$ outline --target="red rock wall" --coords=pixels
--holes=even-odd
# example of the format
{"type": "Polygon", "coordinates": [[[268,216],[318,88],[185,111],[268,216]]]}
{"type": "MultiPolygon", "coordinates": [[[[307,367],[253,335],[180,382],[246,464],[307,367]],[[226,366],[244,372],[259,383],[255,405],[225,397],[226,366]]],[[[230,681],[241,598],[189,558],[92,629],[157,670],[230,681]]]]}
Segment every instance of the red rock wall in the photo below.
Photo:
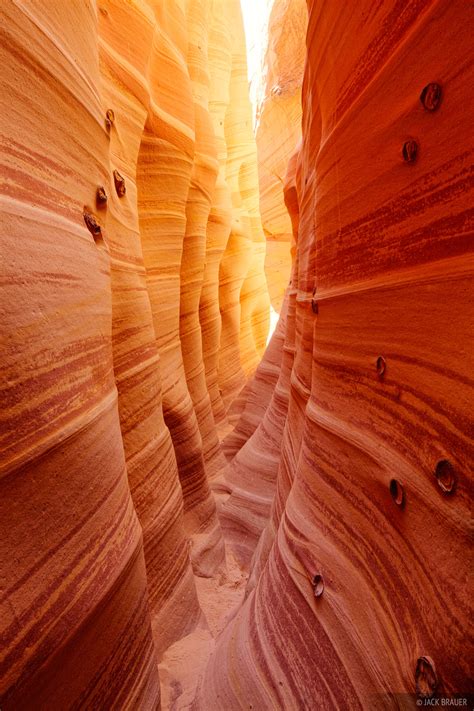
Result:
{"type": "Polygon", "coordinates": [[[2,4],[2,61],[2,257],[3,287],[1,303],[6,343],[1,367],[2,431],[1,508],[2,649],[0,694],[2,709],[33,708],[63,708],[158,708],[160,695],[157,662],[167,648],[196,627],[206,625],[196,591],[195,576],[220,576],[224,569],[224,543],[209,482],[224,472],[226,466],[215,424],[228,429],[226,409],[255,368],[265,345],[269,303],[264,273],[264,239],[259,221],[256,157],[246,83],[245,46],[238,2],[101,0],[96,8],[84,2],[2,4]]]}
{"type": "Polygon", "coordinates": [[[96,187],[109,181],[109,140],[104,126],[97,42],[97,19],[91,6],[79,2],[56,5],[31,2],[21,8],[12,3],[2,3],[2,227],[2,325],[5,338],[2,361],[1,577],[2,583],[1,624],[1,709],[52,708],[93,708],[114,706],[152,708],[159,705],[160,692],[150,623],[141,530],[130,495],[114,376],[113,329],[110,259],[104,235],[93,236],[86,227],[82,211],[95,212],[96,187]]]}
{"type": "Polygon", "coordinates": [[[341,708],[415,708],[414,695],[467,693],[470,689],[472,650],[466,638],[472,610],[468,588],[469,512],[472,464],[472,322],[473,170],[472,97],[467,91],[474,78],[470,53],[474,16],[465,1],[354,3],[309,0],[308,52],[303,89],[303,138],[296,169],[295,194],[287,182],[286,198],[297,234],[295,269],[290,288],[281,375],[261,424],[231,463],[233,493],[227,505],[229,540],[247,565],[253,553],[246,601],[218,640],[196,700],[196,709],[341,708]],[[283,383],[290,385],[287,412],[275,419],[283,383]],[[420,100],[424,87],[433,82],[441,85],[440,103],[433,88],[420,100]],[[254,548],[266,515],[266,528],[254,548]]]}
{"type": "MultiPolygon", "coordinates": [[[[256,546],[268,521],[282,455],[282,439],[288,413],[290,380],[295,352],[295,291],[291,286],[296,280],[296,265],[294,262],[290,286],[287,290],[277,326],[261,362],[247,390],[247,397],[244,409],[234,429],[223,441],[223,449],[230,462],[226,475],[226,481],[230,495],[223,506],[221,520],[226,537],[243,568],[248,569],[256,546]]],[[[285,202],[293,227],[293,247],[295,247],[298,231],[298,210],[295,175],[298,153],[294,153],[289,162],[284,185],[285,202]]],[[[255,568],[250,579],[255,576],[255,568]]],[[[263,544],[264,535],[259,545],[263,544]]]]}
{"type": "MultiPolygon", "coordinates": [[[[471,133],[473,66],[469,58],[474,20],[467,3],[457,0],[369,3],[308,1],[307,57],[302,93],[302,143],[289,160],[282,188],[291,226],[292,271],[278,327],[264,355],[269,303],[264,274],[265,239],[259,215],[256,156],[248,97],[242,24],[238,0],[100,0],[97,8],[77,0],[65,3],[7,2],[0,5],[2,177],[2,322],[0,514],[0,693],[2,709],[160,708],[159,660],[168,683],[163,696],[196,709],[414,708],[414,695],[468,693],[472,657],[466,633],[473,612],[467,587],[472,460],[472,348],[473,141],[471,133]],[[224,541],[249,575],[244,599],[213,645],[212,636],[225,626],[205,596],[227,579],[226,596],[233,601],[242,576],[235,566],[226,579],[224,541]],[[195,669],[206,668],[194,699],[195,669]],[[194,680],[183,690],[177,678],[194,680]]],[[[273,36],[276,55],[289,49],[285,32],[273,36]]]]}

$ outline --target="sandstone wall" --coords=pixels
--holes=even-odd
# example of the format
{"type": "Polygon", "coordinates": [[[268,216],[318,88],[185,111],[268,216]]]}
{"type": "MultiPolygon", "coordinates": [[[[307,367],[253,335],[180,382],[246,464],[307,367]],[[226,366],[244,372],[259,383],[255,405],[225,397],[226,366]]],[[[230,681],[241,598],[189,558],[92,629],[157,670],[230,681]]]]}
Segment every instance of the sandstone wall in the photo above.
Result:
{"type": "Polygon", "coordinates": [[[263,230],[260,217],[243,33],[238,0],[102,0],[98,3],[6,0],[0,7],[2,286],[0,306],[2,322],[0,513],[0,705],[2,709],[159,709],[159,661],[166,677],[165,704],[196,709],[414,708],[414,695],[471,693],[471,652],[467,632],[472,611],[467,582],[472,461],[472,401],[473,141],[471,133],[473,66],[469,58],[474,19],[463,0],[375,3],[309,0],[302,105],[302,141],[293,130],[303,51],[298,41],[304,10],[301,1],[274,0],[267,60],[269,93],[261,114],[263,230]],[[292,267],[277,328],[265,353],[269,303],[264,272],[265,232],[285,236],[292,267]],[[223,622],[215,599],[206,605],[205,596],[227,579],[226,599],[235,602],[242,575],[229,561],[233,554],[248,574],[244,602],[223,622]],[[281,141],[274,152],[268,137],[282,125],[281,141]],[[281,185],[288,216],[284,217],[276,185],[281,185]]]}
{"type": "Polygon", "coordinates": [[[261,217],[267,243],[265,266],[273,309],[280,311],[286,287],[290,276],[291,262],[290,251],[292,231],[291,222],[284,203],[283,192],[288,161],[301,137],[301,88],[306,54],[305,39],[307,19],[306,0],[273,0],[269,9],[268,28],[268,42],[260,73],[265,86],[259,87],[256,120],[256,139],[257,143],[261,217]]]}
{"type": "Polygon", "coordinates": [[[223,510],[223,523],[233,547],[250,570],[246,600],[218,640],[194,705],[198,709],[415,708],[414,697],[472,693],[472,649],[466,635],[472,611],[468,587],[469,511],[473,455],[472,442],[472,319],[473,173],[472,98],[465,91],[474,81],[470,50],[474,16],[462,0],[418,3],[327,2],[309,0],[308,50],[303,88],[302,140],[293,181],[290,168],[284,192],[298,240],[287,310],[280,375],[262,421],[246,444],[230,442],[239,451],[231,463],[232,495],[223,510]]]}
{"type": "Polygon", "coordinates": [[[59,4],[31,2],[20,8],[14,3],[2,3],[2,196],[3,254],[2,322],[6,340],[2,363],[1,577],[2,583],[2,709],[26,708],[33,698],[37,709],[50,708],[52,698],[57,708],[111,706],[116,703],[154,708],[159,702],[159,684],[150,625],[141,530],[130,494],[121,432],[114,371],[111,273],[106,230],[101,234],[90,216],[95,211],[96,187],[109,183],[109,141],[104,125],[97,43],[97,17],[91,6],[81,2],[59,4]],[[86,229],[84,213],[94,233],[86,229]]]}
{"type": "Polygon", "coordinates": [[[6,338],[2,367],[2,635],[1,707],[24,709],[33,698],[37,708],[88,708],[158,708],[160,695],[157,662],[166,648],[198,625],[206,625],[196,593],[195,576],[215,576],[224,570],[224,545],[209,482],[224,473],[226,465],[215,425],[226,428],[228,405],[253,372],[265,346],[269,305],[264,270],[265,243],[259,218],[256,155],[246,83],[245,45],[238,0],[132,0],[100,0],[98,7],[76,0],[65,3],[2,3],[2,212],[4,217],[2,316],[6,338]]]}

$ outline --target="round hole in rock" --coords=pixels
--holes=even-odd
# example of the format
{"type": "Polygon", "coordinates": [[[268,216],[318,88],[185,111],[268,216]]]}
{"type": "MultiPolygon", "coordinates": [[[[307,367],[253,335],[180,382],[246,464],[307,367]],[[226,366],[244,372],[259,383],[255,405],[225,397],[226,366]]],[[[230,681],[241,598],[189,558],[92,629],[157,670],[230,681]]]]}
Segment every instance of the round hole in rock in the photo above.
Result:
{"type": "Polygon", "coordinates": [[[379,377],[383,377],[385,373],[386,369],[386,362],[384,357],[382,356],[377,357],[376,366],[377,373],[379,377]]]}
{"type": "Polygon", "coordinates": [[[404,492],[402,484],[396,479],[391,479],[389,487],[391,496],[395,503],[399,506],[403,506],[404,502],[404,492]]]}
{"type": "Polygon", "coordinates": [[[442,91],[441,87],[438,83],[432,82],[425,86],[422,91],[420,96],[420,100],[425,109],[431,112],[435,111],[439,107],[441,100],[442,95],[442,91]]]}
{"type": "Polygon", "coordinates": [[[102,186],[98,186],[96,192],[96,203],[99,208],[103,208],[107,203],[107,195],[104,187],[102,186]]]}
{"type": "Polygon", "coordinates": [[[318,574],[314,575],[312,583],[315,597],[319,597],[323,594],[324,588],[324,581],[322,575],[318,574]]]}
{"type": "Polygon", "coordinates": [[[419,697],[424,698],[431,698],[435,693],[438,683],[435,665],[433,659],[428,656],[422,656],[418,658],[415,673],[416,691],[419,697]]]}
{"type": "Polygon", "coordinates": [[[84,207],[83,212],[83,218],[87,228],[92,235],[94,239],[95,244],[100,247],[106,246],[103,237],[100,224],[97,219],[95,215],[86,207],[84,207]]]}
{"type": "Polygon", "coordinates": [[[440,489],[445,493],[452,493],[456,486],[456,473],[454,467],[447,459],[443,459],[436,464],[435,471],[435,475],[440,489]]]}
{"type": "Polygon", "coordinates": [[[118,170],[114,170],[113,173],[114,182],[117,194],[120,198],[126,195],[126,189],[125,180],[118,170]]]}
{"type": "Polygon", "coordinates": [[[412,163],[416,160],[418,153],[418,143],[412,139],[407,141],[403,144],[402,151],[403,160],[408,163],[412,163]]]}

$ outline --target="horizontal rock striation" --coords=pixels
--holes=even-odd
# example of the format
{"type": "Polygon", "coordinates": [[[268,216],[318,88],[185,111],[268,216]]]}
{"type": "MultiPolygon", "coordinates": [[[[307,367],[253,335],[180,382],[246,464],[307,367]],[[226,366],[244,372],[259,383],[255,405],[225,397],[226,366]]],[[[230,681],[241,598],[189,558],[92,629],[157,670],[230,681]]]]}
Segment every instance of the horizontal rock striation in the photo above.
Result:
{"type": "Polygon", "coordinates": [[[473,383],[470,371],[472,331],[473,140],[469,127],[473,104],[465,89],[473,82],[473,65],[467,60],[474,19],[464,2],[379,3],[310,2],[303,98],[302,142],[297,160],[295,190],[285,195],[297,232],[297,247],[288,305],[281,375],[260,425],[231,462],[232,495],[223,510],[223,524],[232,545],[251,569],[245,602],[219,638],[194,704],[196,709],[415,708],[415,694],[425,698],[471,693],[472,651],[466,636],[472,609],[468,588],[469,506],[473,455],[471,407],[473,383]],[[276,401],[281,403],[285,368],[289,399],[276,421],[276,401]]]}
{"type": "Polygon", "coordinates": [[[2,612],[1,709],[54,708],[158,708],[161,700],[157,664],[166,649],[206,621],[196,589],[196,576],[225,576],[224,543],[209,482],[223,475],[227,466],[215,425],[227,430],[227,407],[253,372],[266,344],[269,303],[264,272],[264,238],[259,220],[256,156],[246,82],[245,46],[238,0],[180,2],[101,0],[96,8],[86,2],[7,4],[2,5],[2,170],[1,194],[4,255],[1,305],[6,338],[1,379],[2,414],[1,543],[2,612]]]}
{"type": "Polygon", "coordinates": [[[96,214],[96,189],[109,181],[109,143],[101,104],[96,15],[90,4],[72,3],[48,4],[32,2],[22,8],[12,2],[2,4],[2,118],[2,273],[2,318],[5,340],[2,359],[1,574],[1,709],[37,708],[84,708],[125,706],[157,707],[160,696],[156,654],[151,633],[142,532],[130,495],[114,373],[112,296],[110,262],[105,225],[96,214]]]}
{"type": "Polygon", "coordinates": [[[306,54],[305,39],[307,20],[306,0],[270,0],[267,30],[268,42],[262,62],[261,75],[265,85],[258,87],[258,103],[256,115],[256,138],[259,158],[258,163],[261,217],[266,239],[266,271],[273,308],[280,312],[291,269],[290,247],[292,238],[292,228],[289,216],[282,198],[288,161],[301,137],[301,89],[306,54]]]}
{"type": "Polygon", "coordinates": [[[473,448],[472,435],[473,168],[471,40],[474,20],[467,2],[442,0],[372,3],[270,0],[266,85],[258,125],[259,168],[248,94],[245,44],[239,0],[98,0],[98,4],[6,0],[0,7],[2,283],[0,305],[3,331],[0,389],[0,709],[195,709],[413,709],[416,701],[472,692],[472,652],[467,631],[473,610],[468,587],[473,448]],[[264,266],[266,241],[285,245],[290,283],[284,284],[275,252],[267,261],[268,283],[281,317],[266,350],[270,303],[264,266]],[[259,205],[258,172],[261,180],[263,227],[259,205]]]}

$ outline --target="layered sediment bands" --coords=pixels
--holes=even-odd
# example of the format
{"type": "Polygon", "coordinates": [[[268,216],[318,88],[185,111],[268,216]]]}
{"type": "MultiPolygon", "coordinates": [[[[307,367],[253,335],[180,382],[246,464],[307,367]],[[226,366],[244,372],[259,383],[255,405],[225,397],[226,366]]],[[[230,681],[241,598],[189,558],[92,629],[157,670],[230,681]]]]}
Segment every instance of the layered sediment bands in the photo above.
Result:
{"type": "Polygon", "coordinates": [[[1,623],[0,692],[2,709],[159,709],[159,662],[166,706],[200,709],[412,709],[415,694],[467,694],[472,674],[466,631],[473,612],[466,584],[472,461],[472,403],[473,141],[471,129],[473,66],[469,59],[474,20],[466,2],[442,0],[379,3],[308,0],[307,53],[302,91],[302,140],[293,156],[293,120],[303,51],[296,40],[303,3],[271,2],[268,88],[279,85],[260,113],[260,127],[280,140],[264,140],[262,176],[265,231],[261,224],[241,16],[238,0],[100,0],[97,10],[85,2],[1,4],[2,278],[1,466],[0,471],[1,623]],[[264,274],[265,233],[285,235],[293,263],[279,324],[264,355],[269,303],[264,274]],[[271,170],[277,172],[289,218],[283,219],[271,170]],[[288,98],[286,133],[279,112],[288,98]]]}
{"type": "Polygon", "coordinates": [[[246,376],[254,371],[264,351],[269,322],[269,300],[264,271],[265,243],[259,212],[258,182],[256,162],[256,148],[252,130],[251,109],[248,94],[246,54],[240,5],[238,0],[222,0],[217,5],[224,14],[226,34],[223,44],[230,53],[231,63],[228,67],[228,104],[222,121],[226,148],[225,176],[231,195],[231,230],[220,265],[220,282],[219,299],[222,321],[221,347],[219,359],[219,387],[227,409],[245,383],[246,376]]]}
{"type": "Polygon", "coordinates": [[[275,330],[263,357],[252,379],[240,396],[244,401],[242,411],[235,427],[225,438],[221,444],[227,459],[232,460],[240,449],[247,441],[261,422],[272,396],[280,371],[282,355],[282,349],[286,325],[286,318],[287,308],[284,304],[275,330]]]}
{"type": "Polygon", "coordinates": [[[238,2],[101,0],[96,9],[82,2],[2,4],[2,183],[4,273],[1,311],[7,341],[2,358],[1,579],[2,609],[1,708],[12,708],[73,708],[158,708],[160,699],[157,663],[169,646],[205,621],[196,593],[196,576],[223,574],[224,546],[208,479],[221,476],[227,467],[215,426],[227,429],[226,404],[219,391],[219,367],[224,384],[232,371],[236,390],[245,385],[263,349],[266,336],[268,297],[263,270],[264,243],[258,221],[258,190],[249,105],[245,95],[245,50],[238,2]],[[227,292],[232,293],[232,334],[220,325],[228,306],[227,292]],[[237,93],[229,86],[239,76],[237,93]]]}
{"type": "MultiPolygon", "coordinates": [[[[289,159],[283,187],[283,197],[286,208],[289,214],[292,231],[291,247],[289,255],[293,262],[291,277],[285,298],[280,312],[280,316],[274,332],[263,357],[252,379],[240,396],[245,398],[241,414],[234,428],[223,441],[222,446],[227,459],[232,460],[240,449],[255,431],[262,420],[272,397],[275,387],[285,368],[282,364],[283,352],[289,348],[293,354],[293,346],[283,345],[290,333],[294,339],[294,322],[288,323],[288,311],[290,302],[293,298],[289,295],[296,293],[294,288],[297,282],[297,269],[294,260],[296,252],[296,241],[298,233],[299,211],[296,183],[296,172],[298,153],[298,148],[289,159]]],[[[292,314],[295,309],[290,309],[292,314]]]]}
{"type": "MultiPolygon", "coordinates": [[[[299,216],[296,264],[287,319],[288,346],[293,326],[295,354],[290,379],[289,401],[270,520],[256,549],[246,602],[219,638],[196,700],[196,708],[339,708],[414,708],[414,693],[467,694],[472,676],[466,633],[472,610],[468,589],[469,502],[473,453],[469,427],[473,385],[467,344],[472,342],[473,147],[470,119],[474,107],[464,88],[473,84],[473,65],[468,61],[474,17],[464,2],[373,3],[326,3],[309,1],[308,52],[303,89],[303,135],[296,176],[299,216]],[[430,83],[438,83],[439,105],[433,109],[422,90],[430,83]],[[425,686],[419,674],[421,656],[432,661],[431,682],[425,686]],[[402,148],[409,140],[419,148],[413,161],[414,151],[402,148]]],[[[238,473],[243,488],[249,485],[250,467],[238,473]]],[[[230,526],[246,518],[234,506],[230,526]]],[[[252,531],[258,501],[249,514],[247,528],[252,531]]],[[[261,441],[258,429],[245,447],[261,441]]]]}
{"type": "Polygon", "coordinates": [[[223,526],[226,539],[243,567],[247,568],[263,529],[268,520],[274,493],[277,472],[279,464],[281,440],[288,404],[288,379],[282,375],[288,373],[285,364],[286,357],[284,340],[288,297],[282,306],[282,313],[279,323],[250,387],[246,405],[234,431],[223,441],[224,450],[231,460],[225,479],[230,496],[221,508],[223,526]]]}
{"type": "MultiPolygon", "coordinates": [[[[223,0],[216,0],[212,5],[208,39],[209,97],[209,111],[212,122],[218,163],[218,169],[206,231],[206,254],[203,283],[201,292],[199,316],[201,325],[203,356],[207,386],[215,421],[221,427],[227,426],[226,411],[219,385],[219,359],[222,329],[221,325],[220,282],[220,264],[229,239],[232,214],[232,209],[230,192],[226,179],[227,147],[224,127],[227,108],[229,104],[229,85],[232,61],[230,32],[226,20],[226,6],[223,0]]],[[[240,362],[238,361],[231,366],[240,372],[240,362]]]]}
{"type": "Polygon", "coordinates": [[[207,481],[201,433],[186,378],[180,335],[181,267],[186,229],[188,193],[193,171],[195,148],[195,108],[186,60],[188,48],[187,35],[182,36],[187,17],[178,4],[162,6],[159,2],[154,8],[157,23],[152,55],[149,59],[150,84],[153,94],[141,144],[137,170],[140,229],[156,337],[161,358],[163,386],[163,406],[165,419],[172,436],[183,494],[185,524],[188,534],[195,534],[192,561],[196,572],[210,574],[223,562],[224,550],[214,502],[207,481]],[[169,31],[163,34],[162,27],[169,31]]]}
{"type": "Polygon", "coordinates": [[[1,575],[1,709],[50,708],[53,699],[56,708],[129,706],[152,708],[159,704],[159,684],[149,618],[141,530],[130,498],[117,405],[112,356],[112,311],[107,230],[100,231],[94,217],[96,188],[106,183],[109,167],[108,144],[101,101],[95,13],[89,4],[75,3],[48,4],[31,2],[21,8],[11,2],[1,4],[2,188],[3,261],[2,326],[6,341],[2,356],[1,575]],[[85,226],[84,213],[94,234],[85,226]]]}
{"type": "Polygon", "coordinates": [[[283,200],[283,192],[288,161],[301,137],[301,89],[306,52],[305,41],[307,18],[306,0],[273,0],[267,28],[268,41],[261,74],[265,82],[259,93],[261,97],[257,109],[257,122],[256,139],[258,150],[258,166],[260,193],[260,209],[262,222],[267,242],[265,268],[273,308],[279,312],[290,275],[291,266],[290,249],[292,234],[291,222],[283,200]]]}
{"type": "Polygon", "coordinates": [[[208,40],[211,17],[211,2],[195,1],[188,5],[188,63],[195,108],[195,151],[186,209],[186,228],[181,265],[180,337],[188,386],[195,410],[203,443],[203,455],[208,477],[212,478],[224,471],[225,461],[220,445],[207,386],[203,356],[202,336],[199,310],[205,270],[207,229],[212,199],[219,168],[216,142],[211,118],[209,112],[209,89],[210,79],[208,63],[208,40]]]}
{"type": "MultiPolygon", "coordinates": [[[[244,568],[248,569],[253,556],[254,559],[247,590],[252,588],[263,566],[278,523],[283,501],[278,502],[282,495],[281,486],[284,479],[280,478],[280,488],[275,500],[277,477],[281,464],[281,446],[285,431],[288,410],[290,382],[295,352],[295,309],[297,274],[293,264],[292,276],[275,332],[251,383],[247,403],[235,428],[223,442],[224,450],[231,463],[225,479],[231,494],[222,509],[222,521],[227,540],[244,568]],[[254,555],[257,543],[259,548],[254,555]]],[[[298,228],[298,204],[295,181],[297,156],[297,151],[289,161],[284,187],[284,195],[294,230],[293,247],[297,238],[298,228]]],[[[295,451],[300,451],[297,443],[295,451]]]]}
{"type": "Polygon", "coordinates": [[[113,370],[117,386],[121,429],[132,498],[143,530],[150,607],[157,651],[161,652],[195,626],[201,615],[188,554],[188,542],[183,529],[182,496],[173,444],[163,418],[160,364],[149,297],[146,287],[146,276],[139,233],[136,176],[138,156],[150,98],[147,67],[156,26],[145,6],[133,6],[121,1],[109,2],[103,0],[99,17],[103,115],[113,110],[113,122],[108,128],[109,142],[109,176],[117,169],[125,180],[126,195],[118,195],[113,178],[109,177],[105,188],[108,202],[98,204],[106,224],[111,262],[113,370]],[[132,47],[123,42],[124,27],[138,39],[132,47]]]}

